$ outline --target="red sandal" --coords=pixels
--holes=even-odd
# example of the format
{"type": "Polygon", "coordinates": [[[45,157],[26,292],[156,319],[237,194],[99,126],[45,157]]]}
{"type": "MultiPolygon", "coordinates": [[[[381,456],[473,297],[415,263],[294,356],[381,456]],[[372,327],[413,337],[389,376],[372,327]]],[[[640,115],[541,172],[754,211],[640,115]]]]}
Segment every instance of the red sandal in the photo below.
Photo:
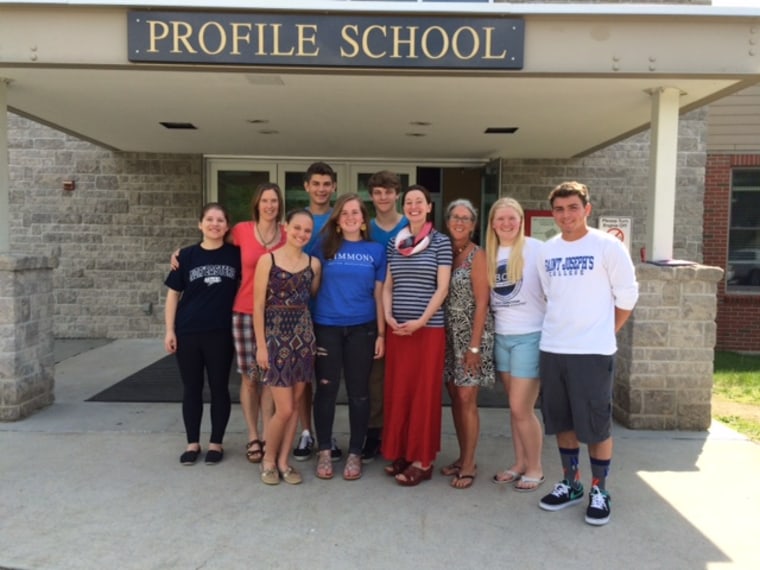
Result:
{"type": "Polygon", "coordinates": [[[384,468],[385,474],[389,476],[395,476],[399,474],[404,472],[412,463],[402,458],[398,458],[384,468]]]}
{"type": "Polygon", "coordinates": [[[419,485],[422,481],[426,481],[432,479],[433,465],[431,465],[425,470],[410,464],[402,473],[405,479],[399,479],[399,475],[396,475],[396,480],[399,485],[404,486],[414,486],[419,485]]]}

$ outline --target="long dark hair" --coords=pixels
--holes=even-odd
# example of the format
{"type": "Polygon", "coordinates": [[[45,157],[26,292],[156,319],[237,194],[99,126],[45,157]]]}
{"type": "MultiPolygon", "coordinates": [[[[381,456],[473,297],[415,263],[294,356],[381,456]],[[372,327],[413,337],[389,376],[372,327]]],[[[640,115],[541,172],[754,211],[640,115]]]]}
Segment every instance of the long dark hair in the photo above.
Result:
{"type": "Polygon", "coordinates": [[[349,193],[339,196],[329,217],[320,233],[320,237],[322,241],[322,248],[325,259],[333,259],[345,239],[339,229],[340,216],[345,205],[351,201],[358,201],[363,220],[363,224],[364,228],[359,231],[363,240],[370,241],[369,223],[369,213],[366,206],[357,193],[349,193]]]}

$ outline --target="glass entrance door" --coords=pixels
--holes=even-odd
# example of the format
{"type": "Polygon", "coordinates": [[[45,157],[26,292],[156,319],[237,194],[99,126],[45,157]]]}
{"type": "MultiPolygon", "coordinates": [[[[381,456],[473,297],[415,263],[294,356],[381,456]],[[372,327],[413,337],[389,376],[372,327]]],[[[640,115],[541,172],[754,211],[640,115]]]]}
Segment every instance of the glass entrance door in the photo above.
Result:
{"type": "Polygon", "coordinates": [[[243,221],[252,220],[251,200],[257,185],[276,179],[276,164],[270,163],[236,159],[209,163],[207,178],[207,185],[209,201],[218,201],[227,208],[231,218],[231,225],[243,221]]]}

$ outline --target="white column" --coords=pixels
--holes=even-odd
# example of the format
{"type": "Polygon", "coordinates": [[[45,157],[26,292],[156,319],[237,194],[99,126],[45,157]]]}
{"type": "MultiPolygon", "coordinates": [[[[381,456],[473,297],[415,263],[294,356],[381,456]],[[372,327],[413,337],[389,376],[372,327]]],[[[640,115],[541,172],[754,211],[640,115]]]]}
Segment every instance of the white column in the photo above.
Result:
{"type": "Polygon", "coordinates": [[[673,246],[678,136],[679,102],[680,90],[672,87],[663,87],[650,90],[652,103],[649,191],[646,246],[648,259],[653,260],[671,259],[673,255],[673,246]]]}
{"type": "Polygon", "coordinates": [[[10,236],[9,217],[10,199],[8,136],[7,106],[6,101],[7,81],[0,76],[0,253],[10,251],[10,236]]]}

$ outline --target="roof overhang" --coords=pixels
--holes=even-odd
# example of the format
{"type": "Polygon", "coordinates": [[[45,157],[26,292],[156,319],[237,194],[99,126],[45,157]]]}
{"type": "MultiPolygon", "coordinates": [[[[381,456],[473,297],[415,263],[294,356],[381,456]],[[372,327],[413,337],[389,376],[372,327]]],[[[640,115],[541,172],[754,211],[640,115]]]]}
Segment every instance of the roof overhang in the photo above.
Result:
{"type": "Polygon", "coordinates": [[[10,110],[111,148],[126,151],[241,155],[362,158],[485,159],[494,157],[563,158],[583,155],[648,127],[651,114],[650,91],[671,86],[680,90],[683,113],[760,81],[760,10],[680,6],[516,4],[445,4],[373,2],[319,2],[320,12],[342,13],[443,12],[483,17],[521,17],[525,23],[525,65],[520,71],[503,71],[310,68],[131,63],[127,57],[127,7],[159,6],[211,12],[228,9],[251,13],[251,8],[272,12],[294,10],[308,14],[313,2],[222,2],[211,7],[199,2],[115,3],[105,6],[88,2],[0,3],[0,76],[8,80],[7,99],[10,110]],[[167,130],[161,122],[193,123],[195,130],[167,130]],[[518,127],[514,134],[486,134],[486,128],[518,127]]]}

